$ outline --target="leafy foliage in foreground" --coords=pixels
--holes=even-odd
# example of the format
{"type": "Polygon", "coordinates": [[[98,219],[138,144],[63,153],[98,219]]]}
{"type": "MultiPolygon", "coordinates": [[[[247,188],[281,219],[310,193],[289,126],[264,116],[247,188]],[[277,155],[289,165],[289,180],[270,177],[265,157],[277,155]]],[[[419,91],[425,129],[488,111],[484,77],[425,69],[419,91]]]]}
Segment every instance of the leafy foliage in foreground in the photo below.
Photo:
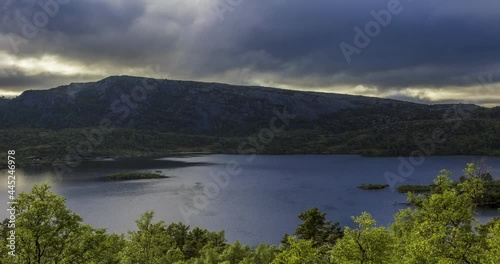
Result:
{"type": "Polygon", "coordinates": [[[483,178],[475,174],[476,166],[470,163],[465,172],[466,176],[458,183],[452,183],[449,172],[444,170],[437,176],[430,194],[409,194],[408,199],[415,206],[402,210],[394,216],[396,220],[390,227],[377,227],[370,214],[364,212],[358,217],[353,217],[356,226],[342,231],[338,224],[326,220],[326,214],[314,208],[299,215],[303,223],[299,225],[293,236],[286,236],[281,246],[261,244],[254,248],[237,242],[228,245],[223,231],[213,232],[198,228],[191,228],[181,223],[166,224],[162,221],[154,222],[154,212],[146,212],[137,221],[137,230],[128,232],[128,236],[105,233],[104,229],[96,229],[83,223],[81,218],[66,208],[64,198],[51,193],[47,185],[35,186],[31,193],[19,195],[18,201],[19,214],[16,222],[17,240],[16,257],[8,256],[6,246],[8,233],[7,220],[0,226],[0,263],[87,263],[204,264],[265,264],[296,264],[393,263],[500,263],[500,220],[496,219],[485,225],[480,225],[474,218],[475,201],[484,194],[483,178]]]}
{"type": "MultiPolygon", "coordinates": [[[[476,196],[474,199],[475,205],[482,207],[489,207],[496,208],[500,207],[500,180],[495,180],[490,174],[485,172],[481,172],[480,166],[473,164],[468,164],[468,168],[464,171],[466,175],[460,178],[459,182],[451,184],[456,188],[459,188],[461,183],[465,182],[468,179],[476,178],[481,180],[483,190],[480,196],[476,196]]],[[[439,189],[440,187],[434,184],[430,185],[401,185],[397,187],[397,191],[401,193],[427,193],[432,192],[435,188],[439,189]]]]}

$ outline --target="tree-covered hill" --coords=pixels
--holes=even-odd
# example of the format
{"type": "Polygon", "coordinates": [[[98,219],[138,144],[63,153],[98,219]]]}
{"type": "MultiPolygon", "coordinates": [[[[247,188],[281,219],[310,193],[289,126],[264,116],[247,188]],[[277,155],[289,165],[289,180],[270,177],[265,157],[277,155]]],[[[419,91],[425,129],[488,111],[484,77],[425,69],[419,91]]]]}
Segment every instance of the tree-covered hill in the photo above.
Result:
{"type": "Polygon", "coordinates": [[[387,99],[357,96],[286,90],[262,87],[251,87],[212,83],[152,79],[124,76],[113,76],[97,82],[72,84],[48,90],[30,90],[13,99],[0,103],[0,128],[13,128],[17,127],[54,129],[92,127],[99,126],[101,119],[109,118],[116,127],[143,129],[158,129],[164,131],[198,134],[225,135],[247,134],[249,129],[254,130],[267,125],[275,115],[274,111],[286,111],[295,117],[290,124],[291,129],[307,128],[321,128],[336,133],[380,126],[395,122],[473,117],[499,119],[499,110],[482,108],[474,105],[426,105],[387,99]]]}
{"type": "Polygon", "coordinates": [[[126,76],[113,76],[94,83],[77,83],[46,90],[27,91],[13,99],[0,99],[0,144],[4,147],[18,149],[21,159],[34,156],[44,157],[44,163],[66,155],[68,148],[76,148],[92,130],[107,128],[101,141],[93,146],[92,152],[81,156],[157,154],[187,151],[222,153],[247,153],[239,146],[250,137],[258,137],[260,132],[279,128],[270,140],[256,139],[265,142],[265,147],[252,148],[255,153],[289,154],[294,153],[356,153],[366,155],[406,155],[422,148],[420,142],[435,141],[435,149],[429,155],[460,154],[500,155],[500,107],[490,109],[467,104],[428,105],[385,99],[347,95],[297,91],[260,87],[251,87],[212,83],[152,79],[126,76]],[[446,140],[435,140],[436,133],[446,140]]]}

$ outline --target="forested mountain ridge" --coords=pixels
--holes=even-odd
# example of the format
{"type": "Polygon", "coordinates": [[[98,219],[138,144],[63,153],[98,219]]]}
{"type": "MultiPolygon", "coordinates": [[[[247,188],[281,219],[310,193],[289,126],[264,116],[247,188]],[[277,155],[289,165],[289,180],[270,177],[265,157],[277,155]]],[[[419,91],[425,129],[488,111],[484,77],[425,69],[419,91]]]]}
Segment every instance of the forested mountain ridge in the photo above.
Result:
{"type": "Polygon", "coordinates": [[[286,108],[288,112],[296,116],[295,121],[290,124],[291,128],[323,128],[333,132],[350,131],[400,121],[429,120],[438,120],[460,115],[470,117],[500,118],[500,111],[487,109],[472,105],[426,105],[394,100],[347,95],[286,90],[260,87],[239,86],[215,83],[150,79],[126,76],[112,76],[97,82],[87,83],[77,83],[46,90],[30,90],[7,102],[0,103],[1,111],[1,128],[21,127],[55,129],[98,126],[101,119],[108,118],[112,120],[125,113],[125,106],[131,112],[125,122],[115,124],[120,127],[140,129],[152,128],[172,132],[187,132],[195,134],[237,134],[266,125],[273,115],[273,110],[286,108]]]}
{"type": "Polygon", "coordinates": [[[429,155],[452,154],[485,155],[500,155],[500,107],[488,108],[467,104],[427,105],[395,100],[348,95],[287,90],[262,87],[255,87],[186,81],[164,80],[125,76],[112,76],[97,82],[71,84],[47,90],[36,90],[26,91],[14,99],[0,99],[0,143],[7,148],[17,148],[22,157],[41,156],[47,162],[68,153],[68,147],[74,148],[86,138],[82,132],[99,127],[105,120],[113,128],[99,144],[95,144],[90,155],[135,156],[182,152],[241,153],[241,143],[246,141],[248,137],[258,135],[262,129],[270,128],[270,122],[281,115],[287,116],[287,122],[276,124],[287,128],[260,147],[252,149],[257,153],[282,154],[326,153],[345,153],[369,155],[406,155],[422,147],[420,143],[433,139],[437,131],[446,138],[440,141],[429,155]]]}

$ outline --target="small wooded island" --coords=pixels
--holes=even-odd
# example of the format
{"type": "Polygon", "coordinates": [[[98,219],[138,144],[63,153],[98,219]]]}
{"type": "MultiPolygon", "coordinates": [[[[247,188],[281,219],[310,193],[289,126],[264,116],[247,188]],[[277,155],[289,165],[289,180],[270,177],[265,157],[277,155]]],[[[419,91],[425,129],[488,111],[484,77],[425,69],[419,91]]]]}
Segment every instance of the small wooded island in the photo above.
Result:
{"type": "Polygon", "coordinates": [[[379,190],[384,189],[390,186],[387,184],[364,184],[364,183],[357,187],[360,189],[365,190],[379,190]]]}
{"type": "MultiPolygon", "coordinates": [[[[496,208],[500,208],[500,179],[494,179],[490,173],[480,173],[474,177],[478,179],[482,182],[483,189],[480,194],[474,197],[474,204],[479,207],[496,208]]],[[[433,192],[436,187],[437,189],[435,182],[434,184],[424,185],[401,185],[396,188],[399,193],[406,194],[410,193],[417,194],[429,194],[433,192]]],[[[357,188],[364,190],[378,190],[386,188],[390,186],[386,184],[362,184],[357,188]]],[[[467,176],[461,176],[458,182],[450,184],[453,188],[459,188],[459,185],[464,183],[468,179],[467,176]]]]}
{"type": "Polygon", "coordinates": [[[107,180],[130,180],[149,179],[172,178],[170,176],[166,176],[158,173],[148,172],[136,172],[125,171],[117,173],[111,174],[106,177],[107,180]]]}

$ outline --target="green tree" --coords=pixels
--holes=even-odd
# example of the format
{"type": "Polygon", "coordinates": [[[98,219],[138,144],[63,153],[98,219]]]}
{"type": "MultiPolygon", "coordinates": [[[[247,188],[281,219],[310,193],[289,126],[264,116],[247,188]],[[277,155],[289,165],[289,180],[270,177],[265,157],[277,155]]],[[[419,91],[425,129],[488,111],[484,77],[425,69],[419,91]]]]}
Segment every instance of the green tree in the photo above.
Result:
{"type": "Polygon", "coordinates": [[[200,253],[200,257],[196,258],[191,258],[191,259],[187,261],[187,263],[198,264],[216,264],[221,263],[221,253],[219,248],[215,248],[213,244],[209,244],[205,246],[198,252],[200,253]]]}
{"type": "Polygon", "coordinates": [[[175,244],[179,249],[183,248],[186,242],[189,231],[189,226],[184,225],[184,224],[180,222],[178,223],[173,223],[167,226],[166,231],[167,235],[168,235],[174,240],[175,244]]]}
{"type": "Polygon", "coordinates": [[[125,248],[126,242],[126,241],[123,235],[113,234],[109,234],[111,235],[108,235],[105,242],[104,242],[102,255],[100,261],[97,263],[110,264],[116,264],[121,263],[121,259],[120,252],[125,248]]]}
{"type": "Polygon", "coordinates": [[[195,258],[199,257],[203,248],[208,245],[216,250],[220,253],[222,252],[226,245],[225,235],[224,231],[216,232],[210,232],[207,230],[196,227],[188,233],[187,237],[183,250],[186,259],[195,258]]]}
{"type": "Polygon", "coordinates": [[[18,212],[16,223],[16,263],[99,263],[104,253],[107,249],[105,243],[107,236],[104,229],[95,229],[88,225],[84,225],[80,216],[76,215],[66,208],[65,199],[51,192],[49,185],[43,184],[40,186],[34,186],[30,193],[21,193],[16,201],[18,202],[17,206],[18,212]]]}
{"type": "Polygon", "coordinates": [[[500,221],[497,221],[491,229],[486,239],[488,246],[488,250],[486,254],[486,258],[488,262],[489,263],[493,264],[494,263],[500,263],[500,221]]]}
{"type": "Polygon", "coordinates": [[[177,256],[175,244],[174,240],[167,234],[164,222],[160,221],[156,223],[153,223],[154,212],[150,211],[143,214],[136,222],[139,231],[133,231],[129,232],[130,238],[126,243],[126,245],[122,253],[122,263],[128,263],[133,264],[137,263],[152,264],[174,263],[174,262],[184,259],[168,259],[174,255],[177,256]],[[176,251],[168,251],[172,249],[176,251]]]}
{"type": "Polygon", "coordinates": [[[236,242],[229,246],[225,248],[221,255],[221,259],[225,262],[223,263],[231,264],[235,264],[239,263],[250,254],[250,250],[248,246],[246,246],[242,245],[239,241],[236,241],[236,242]]]}
{"type": "Polygon", "coordinates": [[[395,254],[395,240],[391,233],[384,227],[376,227],[376,223],[368,213],[364,212],[361,216],[355,218],[353,217],[354,222],[358,224],[358,226],[355,230],[347,227],[344,231],[344,237],[338,240],[337,241],[331,253],[331,262],[340,264],[349,263],[381,264],[386,263],[396,263],[395,254]]]}
{"type": "MultiPolygon", "coordinates": [[[[298,217],[302,222],[297,228],[294,234],[298,239],[311,240],[316,248],[325,245],[333,245],[337,239],[341,238],[343,234],[342,230],[338,222],[332,224],[332,222],[326,220],[326,213],[320,212],[318,208],[315,207],[307,211],[300,213],[298,217]]],[[[284,244],[289,240],[286,234],[283,240],[284,244]]]]}
{"type": "Polygon", "coordinates": [[[288,237],[287,246],[279,253],[273,261],[272,264],[328,264],[328,259],[319,249],[315,247],[312,240],[298,240],[293,237],[288,237]]]}
{"type": "Polygon", "coordinates": [[[451,173],[443,170],[434,182],[436,187],[432,189],[432,194],[420,195],[409,194],[409,200],[416,207],[400,211],[396,216],[396,221],[391,227],[398,240],[398,252],[402,263],[481,263],[484,253],[481,241],[481,235],[474,231],[479,229],[479,225],[474,217],[474,199],[482,194],[482,187],[481,180],[475,177],[470,177],[455,187],[449,177],[451,173]]]}
{"type": "Polygon", "coordinates": [[[278,252],[278,249],[273,245],[267,245],[260,243],[255,249],[251,251],[250,255],[244,259],[241,263],[242,264],[268,264],[272,262],[278,252]]]}
{"type": "Polygon", "coordinates": [[[10,234],[9,235],[10,229],[9,231],[8,225],[9,219],[5,219],[1,224],[0,222],[0,263],[7,263],[8,260],[9,262],[9,258],[13,258],[14,257],[8,255],[8,244],[7,239],[10,234]]]}
{"type": "Polygon", "coordinates": [[[187,240],[183,248],[183,252],[184,252],[187,259],[191,258],[195,258],[200,256],[200,252],[208,243],[208,231],[197,227],[196,227],[188,233],[187,240]]]}

